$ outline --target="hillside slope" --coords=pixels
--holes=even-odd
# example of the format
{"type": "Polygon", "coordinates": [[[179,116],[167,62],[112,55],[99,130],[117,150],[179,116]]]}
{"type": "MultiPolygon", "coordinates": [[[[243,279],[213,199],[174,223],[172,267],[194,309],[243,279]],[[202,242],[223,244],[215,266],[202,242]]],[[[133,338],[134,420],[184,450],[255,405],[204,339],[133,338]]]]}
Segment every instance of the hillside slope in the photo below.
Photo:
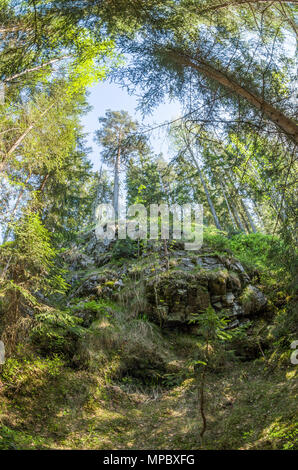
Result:
{"type": "MultiPolygon", "coordinates": [[[[251,250],[249,264],[241,254],[238,259],[230,248],[222,246],[224,240],[211,237],[199,253],[185,252],[182,246],[169,246],[166,254],[163,245],[140,247],[122,242],[109,247],[97,246],[92,236],[83,236],[81,244],[64,253],[63,259],[68,269],[69,293],[59,301],[66,313],[35,325],[32,335],[6,362],[1,371],[0,448],[125,449],[293,449],[298,447],[297,411],[297,366],[290,364],[288,343],[284,346],[283,322],[288,322],[288,337],[297,329],[296,312],[291,306],[294,299],[282,290],[277,271],[257,266],[251,250]],[[201,420],[198,392],[202,378],[201,362],[206,359],[206,343],[196,322],[191,322],[193,315],[202,313],[209,308],[221,318],[225,318],[227,339],[214,341],[208,345],[208,360],[204,390],[207,427],[203,444],[200,440],[201,420]],[[274,288],[273,275],[278,286],[274,288]]],[[[259,243],[246,237],[246,245],[259,243]]]]}

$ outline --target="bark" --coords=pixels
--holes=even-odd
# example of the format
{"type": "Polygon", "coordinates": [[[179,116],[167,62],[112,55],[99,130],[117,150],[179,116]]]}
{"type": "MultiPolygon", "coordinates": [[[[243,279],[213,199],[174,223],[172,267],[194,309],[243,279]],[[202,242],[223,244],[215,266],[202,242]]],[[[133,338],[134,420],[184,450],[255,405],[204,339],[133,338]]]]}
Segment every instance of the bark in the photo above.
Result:
{"type": "MultiPolygon", "coordinates": [[[[248,209],[246,206],[245,202],[244,202],[239,193],[239,187],[238,189],[233,181],[232,184],[235,194],[238,194],[239,198],[239,202],[241,207],[243,211],[243,213],[242,217],[244,221],[248,231],[249,233],[252,229],[253,234],[257,232],[254,222],[248,209]]],[[[232,175],[230,173],[230,175],[232,179],[232,175]]]]}
{"type": "Polygon", "coordinates": [[[243,207],[241,197],[240,199],[240,203],[238,200],[239,207],[238,205],[239,209],[240,215],[245,226],[247,232],[250,233],[251,233],[251,229],[249,224],[246,218],[246,216],[243,207]]]}
{"type": "Polygon", "coordinates": [[[41,184],[39,189],[38,190],[39,192],[43,192],[45,188],[47,182],[50,175],[48,174],[46,174],[41,184]]]}
{"type": "Polygon", "coordinates": [[[101,183],[102,179],[102,166],[101,166],[98,177],[98,185],[96,190],[96,194],[94,202],[92,206],[93,207],[92,211],[94,221],[96,218],[96,210],[101,199],[102,193],[101,183]]]}
{"type": "Polygon", "coordinates": [[[207,77],[215,81],[238,96],[247,100],[250,104],[263,113],[277,126],[297,144],[298,144],[298,126],[294,120],[286,116],[279,110],[266,101],[260,96],[250,91],[233,79],[224,73],[218,70],[204,60],[199,58],[195,60],[185,55],[180,54],[176,51],[171,50],[169,53],[173,60],[182,65],[193,68],[207,77]]]}
{"type": "Polygon", "coordinates": [[[253,201],[254,209],[254,211],[259,220],[259,223],[262,229],[266,228],[264,226],[264,224],[263,219],[261,214],[257,203],[253,201]]]}
{"type": "Polygon", "coordinates": [[[20,31],[22,28],[18,26],[14,27],[1,27],[0,30],[0,34],[12,32],[20,31]]]}

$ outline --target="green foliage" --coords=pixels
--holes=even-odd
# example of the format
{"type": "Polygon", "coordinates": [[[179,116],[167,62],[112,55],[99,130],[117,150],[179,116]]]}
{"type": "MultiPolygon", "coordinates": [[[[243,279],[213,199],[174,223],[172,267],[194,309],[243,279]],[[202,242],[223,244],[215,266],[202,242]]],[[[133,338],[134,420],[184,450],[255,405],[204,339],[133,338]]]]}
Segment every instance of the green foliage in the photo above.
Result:
{"type": "Polygon", "coordinates": [[[15,229],[15,240],[0,247],[0,265],[2,269],[2,274],[0,280],[0,289],[1,307],[4,313],[1,319],[2,336],[5,341],[7,351],[13,350],[20,335],[27,335],[25,324],[22,319],[27,319],[28,326],[33,320],[34,316],[47,308],[44,304],[46,297],[65,293],[67,285],[63,277],[64,272],[55,263],[57,252],[52,246],[49,232],[45,229],[38,214],[28,210],[15,229]]]}
{"type": "Polygon", "coordinates": [[[225,341],[232,338],[232,334],[224,330],[228,324],[228,319],[215,312],[215,311],[210,305],[204,313],[193,314],[190,323],[198,325],[199,329],[199,333],[204,337],[206,341],[219,340],[225,341]]]}
{"type": "Polygon", "coordinates": [[[0,428],[0,450],[20,450],[32,448],[32,442],[41,449],[43,447],[44,443],[43,439],[36,437],[38,436],[28,434],[24,432],[15,430],[1,423],[0,428]]]}
{"type": "Polygon", "coordinates": [[[146,152],[142,152],[139,159],[131,159],[129,163],[126,176],[127,196],[127,205],[138,204],[144,204],[146,208],[151,204],[159,204],[166,201],[167,198],[163,186],[167,182],[165,180],[168,175],[169,177],[169,170],[167,173],[167,166],[165,161],[156,158],[149,150],[146,152]]]}
{"type": "Polygon", "coordinates": [[[15,389],[20,389],[21,387],[25,387],[30,384],[30,378],[35,375],[36,376],[44,374],[44,373],[51,377],[55,377],[59,375],[64,364],[61,358],[57,355],[53,355],[52,358],[42,358],[27,352],[20,347],[19,346],[15,357],[7,359],[3,368],[1,375],[2,379],[6,386],[15,389]]]}
{"type": "Polygon", "coordinates": [[[285,425],[277,422],[277,423],[273,424],[270,429],[268,433],[269,438],[273,440],[277,443],[282,443],[282,450],[294,450],[298,448],[298,422],[294,423],[291,427],[285,425]]]}
{"type": "Polygon", "coordinates": [[[138,133],[138,123],[132,119],[126,111],[117,111],[107,110],[104,117],[99,118],[99,123],[101,124],[101,128],[96,131],[96,140],[103,147],[102,160],[113,166],[114,166],[119,152],[120,157],[120,163],[127,162],[129,158],[134,158],[139,152],[143,150],[146,145],[146,141],[145,137],[138,133]]]}
{"type": "Polygon", "coordinates": [[[292,246],[288,244],[277,236],[273,237],[262,233],[240,234],[233,235],[229,237],[224,233],[212,228],[204,230],[204,239],[205,243],[214,248],[217,252],[222,253],[228,251],[238,259],[246,266],[248,270],[260,270],[264,277],[270,285],[274,280],[290,287],[291,277],[295,273],[298,258],[292,246]]]}
{"type": "Polygon", "coordinates": [[[112,255],[112,259],[115,260],[124,259],[128,259],[136,257],[137,253],[137,243],[134,241],[127,238],[128,239],[122,240],[117,240],[114,246],[113,245],[112,255]]]}
{"type": "Polygon", "coordinates": [[[55,266],[55,259],[57,255],[57,251],[52,247],[50,234],[41,222],[40,216],[32,211],[28,211],[15,227],[15,241],[6,245],[1,250],[3,271],[1,282],[1,295],[3,296],[8,288],[16,288],[17,284],[23,293],[28,292],[28,297],[39,291],[47,295],[55,293],[64,293],[66,289],[67,285],[62,276],[63,271],[55,266]]]}
{"type": "Polygon", "coordinates": [[[33,327],[30,335],[32,343],[36,346],[39,351],[46,355],[59,354],[66,357],[67,359],[71,359],[76,350],[76,346],[78,339],[82,337],[85,333],[85,329],[81,326],[82,320],[78,317],[73,315],[67,311],[63,311],[52,309],[47,309],[46,311],[36,315],[34,327],[33,327]]]}

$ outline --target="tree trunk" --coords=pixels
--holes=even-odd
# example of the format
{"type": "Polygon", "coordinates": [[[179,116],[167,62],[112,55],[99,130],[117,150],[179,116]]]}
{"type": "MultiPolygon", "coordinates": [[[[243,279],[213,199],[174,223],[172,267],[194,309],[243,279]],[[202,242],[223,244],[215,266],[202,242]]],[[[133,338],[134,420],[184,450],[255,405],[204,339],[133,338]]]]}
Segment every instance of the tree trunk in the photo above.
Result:
{"type": "Polygon", "coordinates": [[[234,230],[235,229],[237,228],[234,216],[229,203],[226,194],[225,189],[223,185],[222,180],[220,183],[222,190],[223,194],[227,207],[230,217],[234,230]]]}
{"type": "Polygon", "coordinates": [[[241,198],[239,198],[241,202],[237,201],[238,203],[239,212],[246,229],[247,232],[250,233],[251,233],[251,229],[249,224],[246,218],[246,216],[243,207],[241,198]]]}
{"type": "Polygon", "coordinates": [[[239,229],[241,230],[239,231],[245,232],[245,229],[242,223],[237,209],[233,202],[232,204],[231,202],[231,207],[236,221],[239,229]]]}
{"type": "MultiPolygon", "coordinates": [[[[243,219],[247,228],[248,232],[250,232],[250,228],[251,228],[253,233],[256,233],[257,231],[254,223],[249,211],[246,206],[246,205],[241,197],[240,193],[239,192],[239,186],[238,189],[236,185],[233,181],[232,184],[232,185],[234,189],[235,193],[239,195],[239,199],[240,205],[242,209],[244,214],[243,219]],[[248,223],[247,224],[246,217],[248,221],[248,223]]],[[[232,175],[230,172],[230,176],[232,179],[232,175]]]]}
{"type": "Polygon", "coordinates": [[[215,225],[218,230],[222,230],[222,229],[213,204],[206,184],[201,170],[196,158],[193,153],[191,148],[189,144],[187,146],[193,162],[196,167],[198,171],[199,176],[204,189],[209,206],[214,220],[215,225]]]}
{"type": "Polygon", "coordinates": [[[96,210],[99,203],[101,199],[102,191],[101,185],[102,175],[102,166],[101,166],[98,177],[98,185],[96,189],[96,194],[94,202],[92,205],[92,212],[93,218],[95,221],[96,217],[96,210]]]}
{"type": "Polygon", "coordinates": [[[224,73],[214,68],[213,66],[206,62],[201,58],[193,59],[174,50],[167,51],[174,61],[181,65],[193,68],[207,77],[215,81],[226,88],[230,90],[235,94],[242,98],[246,99],[249,103],[262,112],[277,126],[297,144],[298,144],[298,126],[295,121],[287,117],[279,110],[266,101],[260,96],[248,90],[224,73]]]}
{"type": "Polygon", "coordinates": [[[261,228],[263,229],[265,228],[264,225],[263,219],[260,212],[258,205],[255,201],[253,201],[254,209],[254,211],[257,217],[258,217],[259,223],[261,228]]]}
{"type": "Polygon", "coordinates": [[[255,233],[257,232],[257,230],[254,223],[249,211],[246,205],[242,199],[240,199],[240,201],[249,223],[254,234],[255,233]]]}
{"type": "Polygon", "coordinates": [[[46,174],[38,190],[39,192],[43,192],[47,182],[50,175],[48,174],[46,174]]]}
{"type": "Polygon", "coordinates": [[[121,152],[121,136],[119,136],[119,140],[117,154],[115,161],[114,174],[114,184],[113,201],[113,205],[115,213],[115,219],[117,224],[119,213],[119,176],[120,172],[121,152]]]}

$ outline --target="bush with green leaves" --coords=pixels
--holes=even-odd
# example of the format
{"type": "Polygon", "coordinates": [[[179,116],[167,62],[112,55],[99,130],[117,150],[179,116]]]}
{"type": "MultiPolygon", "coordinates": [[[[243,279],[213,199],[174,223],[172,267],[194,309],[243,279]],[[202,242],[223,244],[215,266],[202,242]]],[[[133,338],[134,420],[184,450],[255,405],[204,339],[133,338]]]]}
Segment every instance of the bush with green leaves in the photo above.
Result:
{"type": "Polygon", "coordinates": [[[128,238],[124,240],[117,240],[117,241],[114,246],[112,252],[112,259],[114,260],[118,260],[122,258],[132,258],[136,257],[138,249],[137,246],[136,242],[128,238]]]}
{"type": "Polygon", "coordinates": [[[38,213],[28,210],[18,222],[15,227],[14,234],[14,241],[7,243],[0,247],[0,290],[1,308],[3,313],[0,327],[4,336],[7,349],[18,341],[16,330],[21,319],[27,319],[32,320],[43,308],[50,296],[65,293],[67,285],[62,276],[64,272],[55,265],[55,259],[58,253],[52,246],[49,232],[43,225],[38,213]]]}
{"type": "Polygon", "coordinates": [[[83,320],[67,311],[63,311],[47,307],[44,312],[37,314],[30,335],[31,341],[40,353],[47,355],[59,354],[70,361],[76,351],[77,340],[85,335],[85,330],[81,325],[83,320]]]}

